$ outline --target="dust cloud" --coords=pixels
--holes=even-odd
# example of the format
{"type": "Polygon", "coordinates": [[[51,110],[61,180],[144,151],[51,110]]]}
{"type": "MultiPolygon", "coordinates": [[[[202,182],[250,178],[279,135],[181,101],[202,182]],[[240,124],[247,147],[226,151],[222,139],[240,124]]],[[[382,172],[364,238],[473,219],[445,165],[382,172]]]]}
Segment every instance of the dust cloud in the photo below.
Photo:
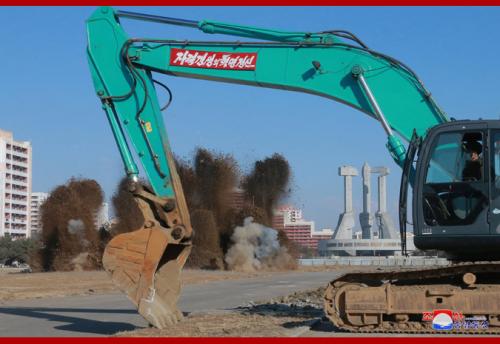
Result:
{"type": "MultiPolygon", "coordinates": [[[[285,234],[268,227],[272,224],[273,211],[281,200],[287,197],[290,192],[288,185],[291,173],[287,160],[278,154],[256,161],[248,173],[242,173],[235,158],[230,154],[216,152],[198,147],[190,160],[175,157],[175,162],[189,210],[194,231],[193,248],[186,264],[188,267],[218,269],[240,269],[243,264],[247,270],[252,269],[268,268],[274,265],[278,268],[290,266],[298,250],[285,234]],[[259,243],[252,247],[248,246],[248,242],[259,243]],[[249,250],[244,254],[240,254],[238,250],[249,250]],[[244,220],[251,216],[254,221],[244,220]]],[[[113,197],[113,205],[117,220],[111,228],[111,236],[139,229],[144,220],[131,194],[127,189],[127,180],[123,179],[120,183],[113,197]]]]}
{"type": "Polygon", "coordinates": [[[249,217],[244,220],[244,224],[235,228],[231,239],[232,243],[225,257],[225,261],[227,265],[228,269],[247,272],[265,269],[289,269],[295,267],[295,261],[289,253],[286,247],[282,247],[278,239],[278,232],[273,229],[254,222],[253,218],[249,217]]]}

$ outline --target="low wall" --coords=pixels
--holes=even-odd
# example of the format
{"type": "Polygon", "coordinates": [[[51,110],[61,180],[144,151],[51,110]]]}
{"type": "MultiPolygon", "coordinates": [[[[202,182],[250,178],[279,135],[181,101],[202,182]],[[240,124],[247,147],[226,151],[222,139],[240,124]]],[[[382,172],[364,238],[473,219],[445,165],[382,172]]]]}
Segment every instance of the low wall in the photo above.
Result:
{"type": "Polygon", "coordinates": [[[445,266],[451,264],[446,258],[428,257],[337,257],[335,258],[323,258],[303,259],[299,259],[299,264],[305,266],[341,265],[364,266],[441,266],[445,266]]]}

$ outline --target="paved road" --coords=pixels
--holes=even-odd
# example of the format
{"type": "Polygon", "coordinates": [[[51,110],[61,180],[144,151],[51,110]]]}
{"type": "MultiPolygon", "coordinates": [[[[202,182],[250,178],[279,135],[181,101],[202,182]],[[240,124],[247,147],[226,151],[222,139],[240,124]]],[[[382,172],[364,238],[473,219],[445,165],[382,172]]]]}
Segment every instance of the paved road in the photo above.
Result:
{"type": "MultiPolygon", "coordinates": [[[[138,315],[128,299],[121,294],[108,294],[104,295],[81,296],[14,301],[0,304],[0,336],[103,336],[110,335],[119,331],[131,330],[148,326],[146,322],[138,315]]],[[[212,282],[185,286],[179,304],[183,312],[231,309],[252,301],[266,300],[270,298],[289,294],[295,291],[322,286],[341,272],[294,272],[275,274],[271,276],[246,279],[212,282]]]]}

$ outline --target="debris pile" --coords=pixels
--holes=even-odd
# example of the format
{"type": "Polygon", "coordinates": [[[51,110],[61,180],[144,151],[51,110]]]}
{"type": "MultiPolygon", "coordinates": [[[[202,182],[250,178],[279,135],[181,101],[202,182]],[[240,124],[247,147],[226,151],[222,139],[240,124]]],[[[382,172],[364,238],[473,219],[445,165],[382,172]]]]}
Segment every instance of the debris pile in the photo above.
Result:
{"type": "Polygon", "coordinates": [[[325,287],[320,287],[322,288],[300,291],[284,296],[256,303],[251,302],[237,309],[245,314],[255,314],[267,316],[285,316],[313,318],[320,318],[323,316],[324,312],[323,308],[325,287]]]}

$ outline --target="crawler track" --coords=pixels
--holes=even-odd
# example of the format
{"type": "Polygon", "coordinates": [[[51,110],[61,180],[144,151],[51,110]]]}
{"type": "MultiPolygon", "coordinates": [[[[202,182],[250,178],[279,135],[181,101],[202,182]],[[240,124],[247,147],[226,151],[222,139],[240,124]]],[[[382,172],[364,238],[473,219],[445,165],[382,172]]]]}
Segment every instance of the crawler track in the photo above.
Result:
{"type": "Polygon", "coordinates": [[[347,331],[362,333],[452,334],[500,334],[500,262],[482,262],[480,263],[461,263],[446,267],[401,270],[401,268],[376,272],[359,272],[347,274],[330,282],[325,293],[325,314],[336,327],[347,331]],[[432,329],[432,321],[423,321],[423,313],[441,309],[451,310],[458,314],[457,328],[447,331],[432,329]],[[484,328],[485,322],[465,321],[471,317],[486,319],[488,327],[484,328]],[[472,328],[464,327],[464,324],[471,325],[472,328]]]}

